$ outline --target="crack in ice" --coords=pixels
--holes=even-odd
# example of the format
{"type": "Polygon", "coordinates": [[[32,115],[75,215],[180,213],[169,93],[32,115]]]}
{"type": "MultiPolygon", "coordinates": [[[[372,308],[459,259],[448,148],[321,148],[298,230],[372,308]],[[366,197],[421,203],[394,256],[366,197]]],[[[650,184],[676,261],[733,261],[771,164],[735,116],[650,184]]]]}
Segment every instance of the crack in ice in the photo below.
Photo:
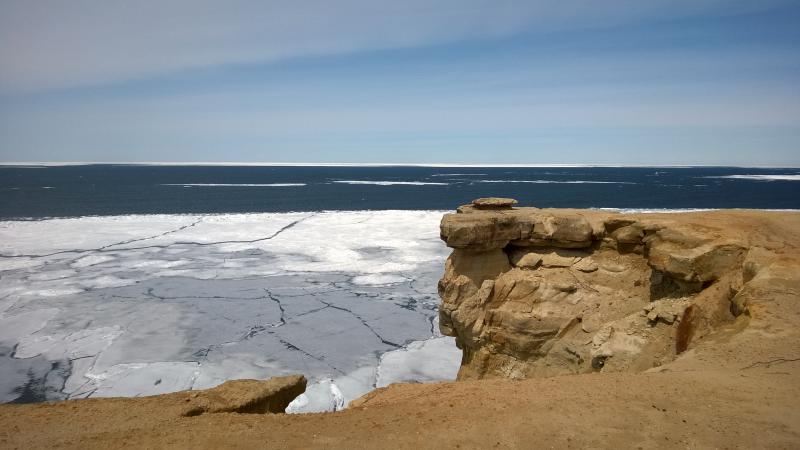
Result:
{"type": "MultiPolygon", "coordinates": [[[[269,236],[248,240],[232,240],[208,242],[184,241],[176,241],[168,244],[133,247],[129,247],[118,249],[110,249],[111,246],[122,245],[122,243],[116,243],[101,247],[90,249],[80,249],[64,250],[47,254],[26,254],[12,255],[0,254],[0,258],[34,258],[32,259],[44,258],[64,254],[74,253],[85,254],[115,252],[117,253],[138,250],[153,249],[167,249],[174,246],[197,246],[201,247],[225,244],[248,244],[270,240],[300,223],[315,216],[317,214],[312,214],[294,221],[284,226],[269,236]]],[[[175,232],[179,230],[172,230],[175,232]]]]}
{"type": "Polygon", "coordinates": [[[385,339],[368,324],[368,322],[359,315],[349,309],[332,304],[323,300],[317,300],[322,303],[327,305],[328,307],[346,312],[350,314],[357,319],[384,344],[391,346],[395,348],[402,348],[402,345],[389,341],[385,339]]]}
{"type": "Polygon", "coordinates": [[[121,245],[125,245],[130,243],[137,242],[154,239],[176,233],[195,226],[204,220],[202,216],[190,224],[179,227],[179,228],[162,233],[147,237],[142,238],[138,238],[111,244],[98,248],[99,252],[100,251],[113,247],[121,245]]]}

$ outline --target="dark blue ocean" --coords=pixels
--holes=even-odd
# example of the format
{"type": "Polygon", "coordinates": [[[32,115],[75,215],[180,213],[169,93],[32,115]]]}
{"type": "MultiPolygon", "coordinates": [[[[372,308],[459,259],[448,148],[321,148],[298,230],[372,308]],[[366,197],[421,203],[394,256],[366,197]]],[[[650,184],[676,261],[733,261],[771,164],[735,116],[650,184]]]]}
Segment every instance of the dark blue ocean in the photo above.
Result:
{"type": "Polygon", "coordinates": [[[573,168],[431,167],[349,167],[93,165],[73,166],[0,166],[0,219],[167,213],[211,213],[405,209],[450,210],[477,197],[496,196],[517,198],[521,205],[547,207],[650,209],[725,208],[800,209],[800,169],[765,169],[728,167],[678,168],[634,168],[584,167],[573,168]]]}

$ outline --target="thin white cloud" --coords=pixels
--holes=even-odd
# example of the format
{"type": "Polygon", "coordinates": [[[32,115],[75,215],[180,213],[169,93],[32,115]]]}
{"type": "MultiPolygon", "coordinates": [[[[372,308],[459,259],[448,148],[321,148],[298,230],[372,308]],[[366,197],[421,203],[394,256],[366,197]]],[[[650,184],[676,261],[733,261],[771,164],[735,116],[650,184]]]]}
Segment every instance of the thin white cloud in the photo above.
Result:
{"type": "Polygon", "coordinates": [[[719,10],[728,13],[751,8],[754,2],[713,0],[617,0],[587,7],[586,3],[573,0],[504,1],[472,0],[448,0],[432,2],[426,0],[388,1],[346,0],[335,1],[161,0],[122,1],[118,0],[0,0],[0,92],[15,92],[109,83],[190,69],[232,64],[263,63],[308,56],[341,54],[379,49],[425,46],[461,40],[503,36],[521,32],[546,31],[609,25],[653,18],[683,16],[719,10]]]}

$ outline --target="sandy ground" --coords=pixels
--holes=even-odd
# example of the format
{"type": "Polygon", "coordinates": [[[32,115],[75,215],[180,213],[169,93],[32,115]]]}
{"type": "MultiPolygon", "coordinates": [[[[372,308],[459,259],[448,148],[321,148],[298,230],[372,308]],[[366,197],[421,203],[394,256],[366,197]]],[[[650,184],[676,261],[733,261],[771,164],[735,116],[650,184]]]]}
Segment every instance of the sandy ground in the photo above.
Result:
{"type": "Polygon", "coordinates": [[[0,406],[0,448],[461,448],[800,448],[800,266],[797,250],[800,245],[800,214],[759,214],[738,212],[712,215],[707,219],[717,225],[727,223],[732,233],[751,233],[750,241],[773,248],[782,254],[781,263],[761,284],[754,285],[752,314],[740,316],[734,323],[694,345],[673,362],[644,373],[591,374],[515,381],[493,380],[395,385],[372,392],[343,412],[299,415],[218,413],[183,418],[160,397],[132,399],[90,399],[49,404],[0,406]]]}
{"type": "Polygon", "coordinates": [[[0,444],[3,448],[162,448],[410,448],[570,448],[649,448],[658,447],[703,448],[796,448],[800,442],[800,413],[796,405],[800,389],[797,379],[799,362],[793,362],[735,373],[711,371],[632,375],[622,374],[537,379],[518,382],[499,380],[421,385],[395,385],[364,406],[340,412],[300,415],[209,414],[197,417],[164,417],[151,407],[134,405],[128,400],[75,401],[52,406],[6,407],[2,410],[0,444]]]}

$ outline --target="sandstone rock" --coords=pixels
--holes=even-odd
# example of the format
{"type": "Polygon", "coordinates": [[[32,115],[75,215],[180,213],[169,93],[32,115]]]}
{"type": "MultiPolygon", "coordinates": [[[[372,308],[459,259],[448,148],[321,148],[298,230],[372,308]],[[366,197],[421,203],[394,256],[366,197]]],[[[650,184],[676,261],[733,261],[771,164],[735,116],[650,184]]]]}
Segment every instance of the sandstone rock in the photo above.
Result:
{"type": "Polygon", "coordinates": [[[727,243],[711,243],[691,248],[681,248],[672,243],[660,241],[654,241],[649,247],[649,254],[648,261],[653,268],[668,274],[674,278],[688,282],[716,280],[736,267],[740,267],[746,250],[741,246],[727,243]]]}
{"type": "Polygon", "coordinates": [[[442,239],[453,249],[440,284],[440,328],[443,334],[454,336],[463,353],[460,379],[502,376],[520,378],[592,371],[645,370],[674,358],[677,347],[685,350],[691,339],[678,346],[674,327],[654,326],[658,323],[673,324],[680,321],[688,307],[703,299],[692,311],[692,324],[684,325],[683,335],[712,332],[716,324],[733,319],[731,312],[753,311],[754,300],[746,281],[759,279],[775,264],[773,254],[749,249],[735,238],[697,224],[676,219],[677,215],[622,216],[616,213],[525,208],[482,210],[473,206],[464,207],[462,214],[446,214],[441,223],[442,239]],[[726,284],[714,287],[724,279],[726,284]],[[587,334],[595,336],[587,342],[587,334]]]}
{"type": "Polygon", "coordinates": [[[498,249],[477,253],[462,249],[456,249],[446,262],[444,275],[439,284],[439,294],[442,300],[439,312],[439,327],[442,334],[456,337],[456,343],[461,346],[474,341],[482,326],[485,312],[484,306],[495,290],[495,279],[501,274],[511,269],[508,258],[504,252],[498,249]]]}
{"type": "Polygon", "coordinates": [[[590,224],[584,217],[576,215],[566,215],[562,216],[549,216],[539,217],[540,221],[535,222],[529,240],[532,245],[560,247],[565,248],[581,248],[591,246],[592,238],[592,228],[590,224]]]}
{"type": "Polygon", "coordinates": [[[611,237],[619,243],[622,244],[641,244],[644,237],[644,231],[641,227],[634,224],[621,227],[611,233],[611,237]]]}
{"type": "Polygon", "coordinates": [[[557,268],[562,267],[564,268],[572,266],[580,260],[581,256],[575,255],[570,255],[569,253],[561,252],[549,252],[542,255],[542,267],[557,268]]]}
{"type": "Polygon", "coordinates": [[[573,268],[582,272],[590,273],[597,271],[599,267],[597,263],[593,259],[589,257],[585,257],[573,265],[573,268]]]}
{"type": "Polygon", "coordinates": [[[584,248],[592,245],[595,231],[587,218],[577,214],[553,214],[534,209],[495,209],[483,210],[475,208],[463,208],[460,214],[448,214],[444,216],[440,228],[441,238],[452,248],[470,248],[476,250],[485,250],[504,247],[510,243],[519,246],[570,248],[584,248]]]}
{"type": "Polygon", "coordinates": [[[300,374],[291,376],[279,377],[263,380],[236,380],[228,381],[214,388],[197,391],[192,391],[191,395],[183,393],[174,394],[186,396],[184,409],[181,415],[186,416],[194,416],[209,413],[229,412],[262,414],[267,413],[283,413],[290,402],[306,390],[306,378],[300,374]]]}
{"type": "Polygon", "coordinates": [[[541,265],[543,259],[542,255],[534,252],[515,252],[510,259],[511,263],[516,267],[527,269],[534,269],[541,265]]]}
{"type": "Polygon", "coordinates": [[[603,262],[599,264],[599,268],[605,271],[613,273],[620,273],[625,272],[629,268],[625,265],[612,260],[603,261],[603,262]]]}
{"type": "Polygon", "coordinates": [[[629,226],[636,223],[635,219],[623,217],[615,217],[604,220],[604,223],[606,231],[612,233],[616,230],[623,227],[629,226]]]}
{"type": "Polygon", "coordinates": [[[596,324],[591,322],[587,320],[582,320],[581,323],[581,330],[586,333],[593,333],[597,331],[597,329],[596,324]]]}
{"type": "Polygon", "coordinates": [[[487,198],[480,198],[476,199],[471,202],[474,207],[480,209],[511,209],[514,205],[518,203],[517,200],[509,198],[489,197],[487,198]]]}
{"type": "Polygon", "coordinates": [[[503,211],[497,211],[491,214],[486,211],[478,211],[470,214],[448,214],[444,216],[440,228],[441,238],[452,248],[468,248],[474,251],[482,251],[503,248],[512,240],[517,240],[529,235],[531,225],[522,221],[515,215],[507,214],[503,211]]]}
{"type": "Polygon", "coordinates": [[[579,262],[587,253],[570,249],[546,248],[518,248],[511,252],[510,259],[512,265],[523,268],[534,269],[540,265],[545,268],[563,268],[570,267],[579,262]]]}
{"type": "Polygon", "coordinates": [[[659,321],[670,325],[674,323],[677,319],[681,317],[686,309],[691,304],[687,301],[675,300],[659,300],[645,306],[644,311],[648,320],[652,323],[655,323],[659,321]]]}
{"type": "Polygon", "coordinates": [[[743,281],[748,282],[757,276],[759,272],[773,263],[777,259],[777,255],[775,253],[760,247],[752,247],[747,253],[743,265],[743,281]]]}

